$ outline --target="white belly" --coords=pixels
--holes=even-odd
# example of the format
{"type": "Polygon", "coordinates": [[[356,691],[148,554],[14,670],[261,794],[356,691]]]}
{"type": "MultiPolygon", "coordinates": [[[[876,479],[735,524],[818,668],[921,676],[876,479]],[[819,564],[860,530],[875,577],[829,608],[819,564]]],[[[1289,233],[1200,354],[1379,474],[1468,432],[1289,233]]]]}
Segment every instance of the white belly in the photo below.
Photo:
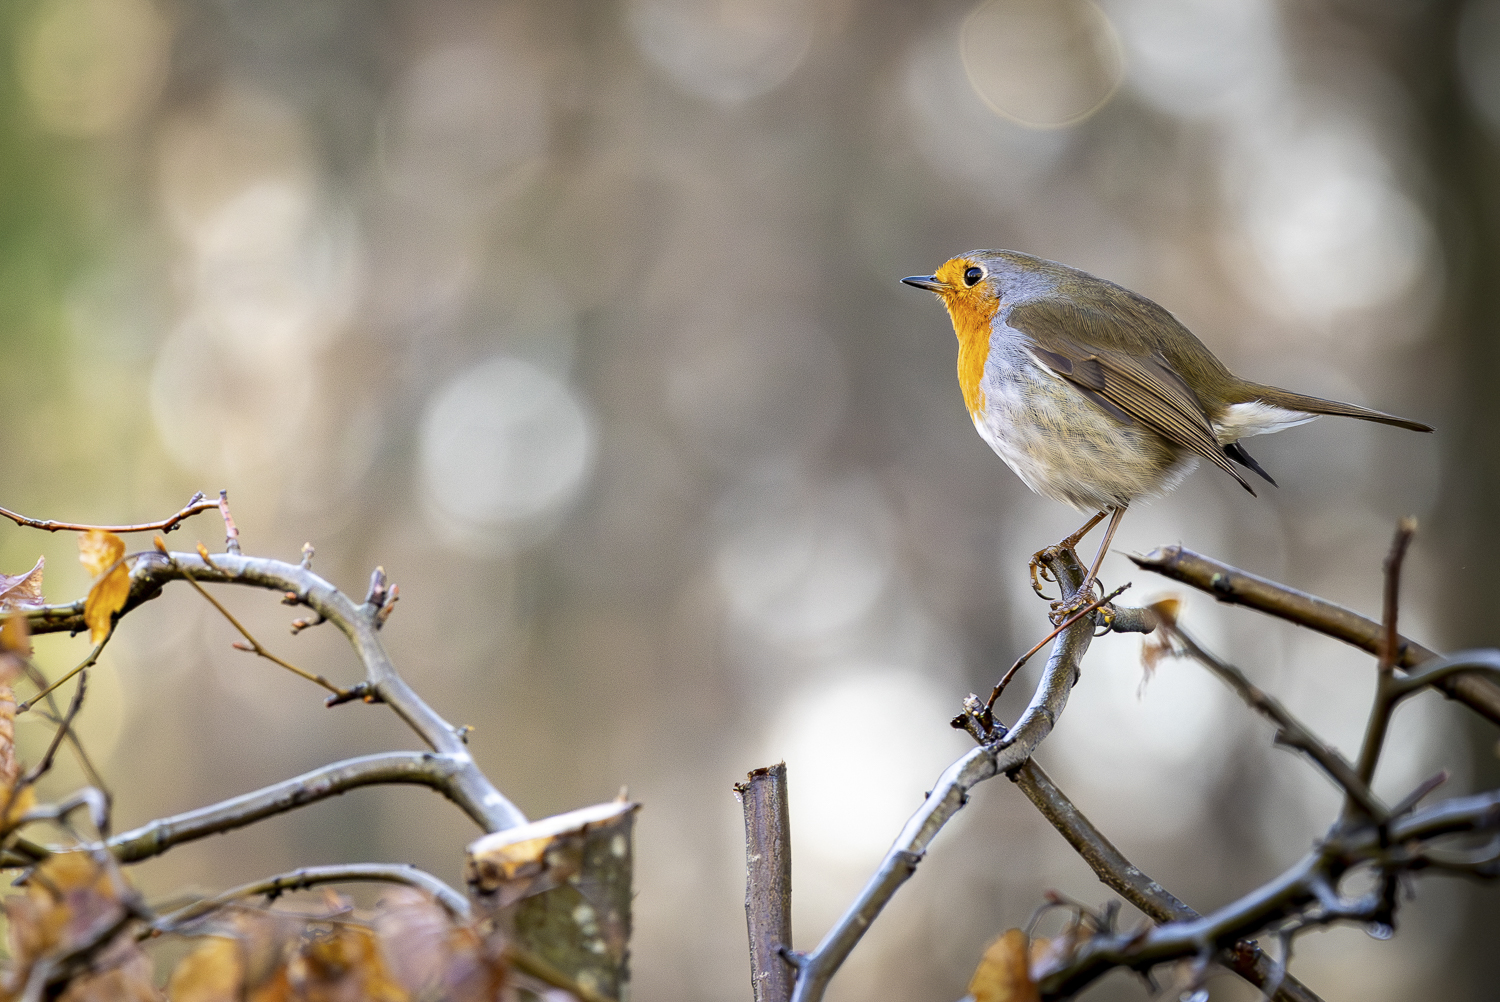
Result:
{"type": "Polygon", "coordinates": [[[1196,465],[1196,458],[1138,423],[1124,425],[1055,374],[1034,364],[1024,353],[1000,360],[993,351],[981,383],[985,405],[973,420],[980,435],[1033,491],[1083,511],[1097,511],[1160,495],[1176,486],[1196,465]]]}

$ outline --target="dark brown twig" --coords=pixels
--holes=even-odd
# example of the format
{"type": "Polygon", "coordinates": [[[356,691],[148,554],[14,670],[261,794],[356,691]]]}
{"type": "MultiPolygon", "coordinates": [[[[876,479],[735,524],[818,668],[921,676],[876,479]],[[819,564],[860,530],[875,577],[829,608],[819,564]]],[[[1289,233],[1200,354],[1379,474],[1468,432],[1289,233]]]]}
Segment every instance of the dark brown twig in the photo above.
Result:
{"type": "Polygon", "coordinates": [[[749,772],[746,782],[735,785],[734,790],[744,813],[747,872],[745,905],[749,938],[753,997],[756,1002],[788,1002],[795,980],[796,970],[784,957],[792,948],[791,905],[791,850],[785,762],[749,772]]]}
{"type": "Polygon", "coordinates": [[[194,494],[186,506],[169,518],[156,522],[132,525],[114,526],[102,526],[46,520],[32,519],[0,507],[0,517],[8,518],[21,526],[50,532],[99,530],[120,534],[149,531],[171,532],[183,520],[198,513],[219,507],[219,502],[206,500],[200,491],[194,494]]]}
{"type": "Polygon", "coordinates": [[[1186,654],[1206,667],[1235,691],[1243,701],[1277,726],[1276,742],[1303,752],[1346,792],[1348,797],[1374,819],[1383,820],[1389,813],[1369,788],[1368,779],[1359,774],[1338,751],[1320,740],[1315,734],[1292,715],[1277,699],[1255,686],[1242,671],[1213,655],[1175,624],[1167,624],[1163,627],[1183,649],[1186,654]]]}
{"type": "MultiPolygon", "coordinates": [[[[1382,625],[1341,606],[1173,545],[1159,548],[1142,557],[1131,555],[1131,559],[1139,566],[1207,592],[1221,602],[1240,605],[1290,621],[1378,655],[1386,637],[1382,625]]],[[[1500,684],[1476,674],[1455,674],[1432,683],[1449,697],[1459,701],[1494,722],[1500,724],[1500,684]]],[[[1438,656],[1435,652],[1401,636],[1397,642],[1396,666],[1407,669],[1438,656]]]]}
{"type": "MultiPolygon", "coordinates": [[[[1384,565],[1383,633],[1379,650],[1376,694],[1367,722],[1366,730],[1357,761],[1357,773],[1362,782],[1370,784],[1376,770],[1391,716],[1398,698],[1398,684],[1394,674],[1399,642],[1397,623],[1401,572],[1406,553],[1416,529],[1416,521],[1409,517],[1400,520],[1384,565]]],[[[1351,800],[1346,806],[1346,814],[1356,806],[1365,807],[1351,800]]]]}
{"type": "Polygon", "coordinates": [[[57,750],[69,732],[72,725],[83,704],[87,688],[87,670],[80,672],[79,681],[69,707],[58,726],[42,758],[17,783],[17,790],[33,784],[51,769],[57,750]]]}
{"type": "MultiPolygon", "coordinates": [[[[1132,864],[1087,818],[1032,759],[1015,772],[1013,778],[1022,791],[1104,883],[1160,925],[1176,921],[1192,921],[1201,917],[1198,913],[1132,864]]],[[[1279,986],[1273,985],[1277,964],[1254,943],[1242,940],[1225,950],[1218,959],[1229,968],[1254,986],[1272,990],[1276,1002],[1321,1002],[1318,996],[1294,978],[1286,975],[1279,986]]]]}

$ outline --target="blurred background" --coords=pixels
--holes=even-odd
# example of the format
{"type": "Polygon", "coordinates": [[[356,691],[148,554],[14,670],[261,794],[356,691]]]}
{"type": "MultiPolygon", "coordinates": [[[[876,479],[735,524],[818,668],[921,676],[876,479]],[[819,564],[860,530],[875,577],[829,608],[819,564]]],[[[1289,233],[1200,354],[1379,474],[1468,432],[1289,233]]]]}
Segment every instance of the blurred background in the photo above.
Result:
{"type": "MultiPolygon", "coordinates": [[[[1402,627],[1436,649],[1500,643],[1483,589],[1500,550],[1491,528],[1500,476],[1496,277],[1500,270],[1500,1],[1009,0],[912,4],[884,0],[628,0],[614,2],[24,0],[0,9],[0,399],[6,419],[0,504],[34,517],[117,523],[165,517],[197,490],[228,489],[247,553],[292,559],[312,541],[317,570],[357,597],[377,563],[402,587],[385,639],[405,676],[446,717],[476,727],[471,744],[487,773],[533,818],[630,793],[639,800],[636,998],[748,1000],[741,819],[730,786],[750,768],[786,759],[792,792],[797,946],[811,947],[850,899],[938,773],[968,744],[946,721],[1047,630],[1046,605],[1029,593],[1026,556],[1076,527],[1080,515],[1030,494],[976,436],[954,383],[955,338],[939,303],[897,282],[974,247],[1017,248],[1081,267],[1157,299],[1243,376],[1396,412],[1437,426],[1435,437],[1332,418],[1251,444],[1281,487],[1254,498],[1211,469],[1126,519],[1102,575],[1134,604],[1166,589],[1120,555],[1177,542],[1363,610],[1378,611],[1379,566],[1398,515],[1423,521],[1409,569],[1402,627]]],[[[1168,661],[1146,682],[1136,637],[1097,640],[1066,715],[1037,758],[1136,863],[1200,911],[1222,905],[1300,858],[1337,812],[1338,795],[1197,666],[1168,661]]],[[[321,708],[322,691],[231,648],[232,628],[188,589],[174,589],[129,617],[95,673],[81,730],[117,794],[117,829],[234,795],[348,755],[413,744],[381,707],[321,708]]],[[[956,999],[989,938],[1025,920],[1048,888],[1100,905],[1111,896],[1008,782],[982,786],[834,983],[833,999],[956,999]]],[[[362,792],[171,853],[132,871],[149,895],[225,887],[307,863],[410,861],[456,883],[472,825],[447,802],[414,788],[362,792]]],[[[1302,937],[1293,969],[1328,1000],[1491,999],[1500,969],[1496,891],[1432,876],[1418,882],[1392,942],[1346,928],[1302,937]]],[[[1374,686],[1371,659],[1308,633],[1190,595],[1184,623],[1351,754],[1374,686]]],[[[1493,732],[1430,695],[1402,710],[1377,787],[1395,797],[1443,765],[1454,793],[1499,780],[1493,732]]],[[[273,595],[218,591],[276,653],[347,683],[359,666],[330,627],[291,638],[273,595]]],[[[49,600],[73,600],[88,587],[73,539],[0,525],[0,571],[20,573],[45,554],[49,600]]],[[[54,674],[83,656],[86,640],[43,637],[38,658],[54,674]]],[[[222,539],[217,518],[202,515],[170,538],[177,550],[222,539]]],[[[1141,1000],[1145,986],[1115,974],[1088,997],[1141,1000]]],[[[49,732],[28,718],[21,737],[35,758],[49,732]]],[[[67,763],[49,780],[58,792],[82,781],[67,763]]],[[[1223,976],[1214,998],[1255,997],[1223,976]]]]}

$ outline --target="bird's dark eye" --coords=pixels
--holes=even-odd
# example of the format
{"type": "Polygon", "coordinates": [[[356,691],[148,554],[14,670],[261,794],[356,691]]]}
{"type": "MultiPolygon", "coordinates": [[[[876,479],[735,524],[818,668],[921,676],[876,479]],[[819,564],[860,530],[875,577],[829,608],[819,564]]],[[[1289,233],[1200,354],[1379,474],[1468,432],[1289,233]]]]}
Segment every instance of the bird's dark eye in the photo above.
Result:
{"type": "Polygon", "coordinates": [[[984,276],[984,271],[979,267],[975,266],[969,268],[965,271],[963,276],[966,286],[972,287],[980,281],[984,276]]]}

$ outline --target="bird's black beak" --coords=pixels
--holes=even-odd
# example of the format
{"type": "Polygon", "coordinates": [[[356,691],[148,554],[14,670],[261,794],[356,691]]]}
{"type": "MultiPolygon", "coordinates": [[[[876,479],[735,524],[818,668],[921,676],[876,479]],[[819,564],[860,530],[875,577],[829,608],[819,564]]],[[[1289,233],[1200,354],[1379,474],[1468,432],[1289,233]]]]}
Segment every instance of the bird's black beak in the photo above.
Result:
{"type": "Polygon", "coordinates": [[[941,282],[934,276],[913,276],[900,279],[903,283],[913,287],[937,293],[945,291],[948,287],[945,283],[941,282]]]}

